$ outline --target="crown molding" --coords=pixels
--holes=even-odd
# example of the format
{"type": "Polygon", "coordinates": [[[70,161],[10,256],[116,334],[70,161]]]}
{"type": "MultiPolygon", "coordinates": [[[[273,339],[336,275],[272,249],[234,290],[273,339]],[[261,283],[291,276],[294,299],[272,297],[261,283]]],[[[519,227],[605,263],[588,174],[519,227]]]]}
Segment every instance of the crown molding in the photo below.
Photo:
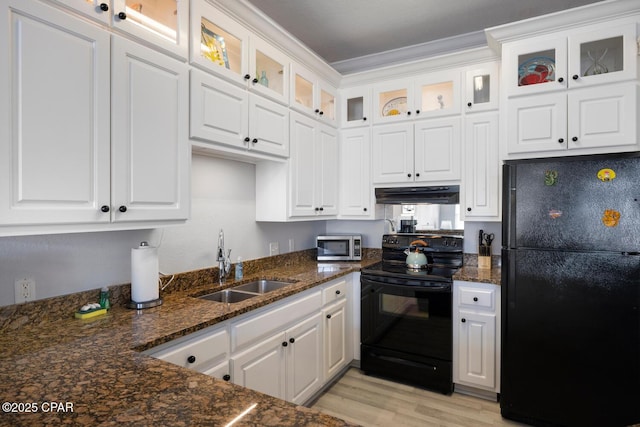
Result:
{"type": "Polygon", "coordinates": [[[640,2],[636,0],[605,0],[600,2],[523,20],[490,28],[485,30],[488,46],[500,55],[502,44],[536,36],[590,25],[618,18],[622,18],[640,14],[640,2]]]}

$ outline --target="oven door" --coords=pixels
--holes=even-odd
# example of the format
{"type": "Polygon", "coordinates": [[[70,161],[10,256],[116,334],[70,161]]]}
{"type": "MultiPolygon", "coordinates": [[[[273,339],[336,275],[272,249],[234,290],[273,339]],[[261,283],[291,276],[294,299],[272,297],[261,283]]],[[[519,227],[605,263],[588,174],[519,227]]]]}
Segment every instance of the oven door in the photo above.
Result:
{"type": "Polygon", "coordinates": [[[362,278],[362,288],[367,289],[370,294],[368,300],[369,307],[364,310],[368,315],[367,326],[368,330],[362,343],[370,346],[449,361],[452,359],[452,295],[450,283],[441,283],[414,281],[387,278],[380,280],[368,276],[362,278]]]}

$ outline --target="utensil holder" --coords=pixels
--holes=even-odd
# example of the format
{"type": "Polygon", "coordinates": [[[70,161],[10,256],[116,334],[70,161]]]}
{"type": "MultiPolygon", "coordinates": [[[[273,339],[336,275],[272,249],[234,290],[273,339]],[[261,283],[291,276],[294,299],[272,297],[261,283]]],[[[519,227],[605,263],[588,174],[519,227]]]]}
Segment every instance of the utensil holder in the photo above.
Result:
{"type": "Polygon", "coordinates": [[[489,246],[483,245],[479,247],[478,262],[478,268],[483,269],[491,269],[491,247],[489,246]]]}

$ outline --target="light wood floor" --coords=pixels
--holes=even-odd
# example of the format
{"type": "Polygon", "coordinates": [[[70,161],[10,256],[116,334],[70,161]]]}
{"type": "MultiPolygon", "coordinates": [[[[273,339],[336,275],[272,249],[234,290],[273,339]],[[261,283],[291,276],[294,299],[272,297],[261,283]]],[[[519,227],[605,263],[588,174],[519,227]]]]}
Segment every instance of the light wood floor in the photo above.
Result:
{"type": "Polygon", "coordinates": [[[499,403],[456,393],[448,396],[362,374],[359,369],[352,368],[315,402],[312,407],[326,413],[363,426],[391,426],[395,427],[412,426],[426,427],[435,426],[444,427],[523,426],[525,425],[501,419],[499,403]]]}

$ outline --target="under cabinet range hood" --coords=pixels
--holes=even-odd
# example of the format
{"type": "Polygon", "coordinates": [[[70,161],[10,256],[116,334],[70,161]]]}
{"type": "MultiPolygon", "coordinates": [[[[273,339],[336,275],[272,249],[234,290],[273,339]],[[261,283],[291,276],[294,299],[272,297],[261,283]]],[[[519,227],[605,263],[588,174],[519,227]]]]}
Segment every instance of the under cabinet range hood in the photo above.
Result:
{"type": "Polygon", "coordinates": [[[459,185],[450,185],[448,186],[434,186],[412,187],[375,188],[376,203],[381,204],[459,204],[459,185]]]}

